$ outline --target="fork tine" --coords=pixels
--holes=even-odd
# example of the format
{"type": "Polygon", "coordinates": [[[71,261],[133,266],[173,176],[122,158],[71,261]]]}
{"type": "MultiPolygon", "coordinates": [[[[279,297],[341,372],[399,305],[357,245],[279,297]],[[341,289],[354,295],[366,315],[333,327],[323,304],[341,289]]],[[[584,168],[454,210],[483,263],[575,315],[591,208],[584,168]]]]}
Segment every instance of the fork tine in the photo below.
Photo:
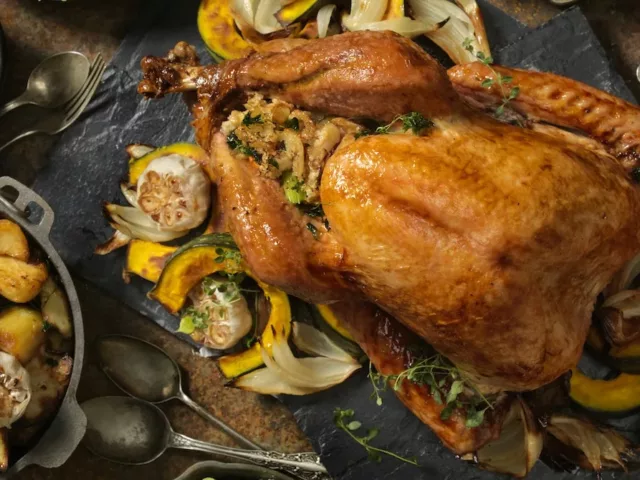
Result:
{"type": "Polygon", "coordinates": [[[64,108],[65,118],[68,117],[70,112],[74,111],[77,105],[83,101],[88,91],[94,83],[96,76],[101,79],[102,72],[99,71],[104,65],[101,54],[98,54],[91,65],[88,77],[80,91],[66,104],[64,108]]]}
{"type": "Polygon", "coordinates": [[[97,64],[101,59],[101,54],[98,54],[91,63],[87,77],[81,88],[79,90],[71,99],[64,104],[63,109],[64,112],[68,111],[71,106],[76,103],[78,99],[82,97],[86,88],[89,83],[91,76],[95,70],[97,64]]]}
{"type": "Polygon", "coordinates": [[[102,79],[102,75],[106,67],[105,63],[101,62],[91,76],[89,85],[84,90],[83,97],[79,99],[72,107],[68,108],[65,117],[65,122],[74,116],[74,120],[81,113],[92,98],[102,79]]]}

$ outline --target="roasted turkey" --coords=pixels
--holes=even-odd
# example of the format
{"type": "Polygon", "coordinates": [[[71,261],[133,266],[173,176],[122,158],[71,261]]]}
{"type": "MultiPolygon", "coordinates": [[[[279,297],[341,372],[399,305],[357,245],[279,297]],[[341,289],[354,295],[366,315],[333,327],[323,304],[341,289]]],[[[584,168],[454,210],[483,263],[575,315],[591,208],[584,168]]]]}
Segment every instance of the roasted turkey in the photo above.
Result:
{"type": "MultiPolygon", "coordinates": [[[[576,365],[582,350],[595,301],[614,273],[640,250],[640,194],[630,175],[640,157],[640,110],[633,105],[582,84],[556,75],[494,67],[519,87],[520,93],[508,106],[509,114],[497,119],[485,113],[503,99],[498,85],[488,88],[483,82],[494,73],[483,63],[456,66],[448,72],[413,42],[391,33],[357,32],[316,40],[279,40],[262,44],[261,51],[244,59],[200,67],[193,49],[182,42],[165,58],[145,57],[139,92],[149,97],[196,90],[198,99],[192,104],[197,141],[211,154],[207,169],[217,187],[217,208],[213,224],[230,232],[255,276],[313,304],[357,300],[370,302],[436,349],[487,391],[527,391],[546,385],[576,365]],[[316,194],[327,222],[319,222],[287,199],[278,176],[267,174],[260,157],[238,153],[229,142],[228,125],[238,108],[257,94],[260,101],[299,109],[320,126],[332,121],[340,137],[321,164],[316,194]],[[391,134],[361,135],[366,125],[387,123],[413,111],[429,122],[419,133],[400,131],[391,134]]],[[[372,357],[377,351],[369,326],[352,315],[348,327],[372,357]]],[[[392,362],[393,349],[386,349],[387,363],[392,362]]]]}

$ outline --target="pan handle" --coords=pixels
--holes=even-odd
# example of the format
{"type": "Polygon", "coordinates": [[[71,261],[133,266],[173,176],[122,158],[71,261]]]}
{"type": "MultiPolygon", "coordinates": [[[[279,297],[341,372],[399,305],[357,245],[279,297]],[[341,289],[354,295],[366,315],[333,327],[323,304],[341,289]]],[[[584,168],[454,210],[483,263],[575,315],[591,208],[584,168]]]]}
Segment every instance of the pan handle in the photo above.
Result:
{"type": "Polygon", "coordinates": [[[44,199],[27,187],[13,178],[4,176],[6,177],[0,177],[0,203],[13,213],[27,220],[37,232],[47,238],[51,230],[54,220],[54,212],[44,199]],[[41,208],[43,212],[42,218],[38,222],[34,222],[29,219],[28,205],[33,203],[41,208]],[[10,187],[16,190],[18,194],[17,198],[12,202],[4,197],[1,190],[6,187],[10,187]]]}
{"type": "Polygon", "coordinates": [[[68,395],[64,401],[56,417],[36,446],[10,468],[5,476],[0,476],[3,480],[12,477],[28,465],[38,465],[45,468],[57,468],[65,463],[78,446],[85,434],[87,422],[85,414],[78,404],[74,396],[68,395]]]}

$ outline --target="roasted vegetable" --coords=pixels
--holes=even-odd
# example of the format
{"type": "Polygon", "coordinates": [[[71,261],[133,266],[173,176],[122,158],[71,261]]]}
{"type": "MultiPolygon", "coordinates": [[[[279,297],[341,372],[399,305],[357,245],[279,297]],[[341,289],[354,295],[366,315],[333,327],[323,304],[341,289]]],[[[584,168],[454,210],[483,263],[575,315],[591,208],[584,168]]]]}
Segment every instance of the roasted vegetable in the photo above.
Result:
{"type": "Polygon", "coordinates": [[[528,407],[521,398],[516,398],[505,418],[499,438],[488,443],[476,453],[476,460],[483,468],[494,471],[511,475],[518,478],[524,478],[534,466],[542,450],[543,438],[538,425],[528,407]]]}
{"type": "Polygon", "coordinates": [[[41,311],[45,325],[55,327],[65,338],[70,338],[73,333],[72,320],[68,305],[68,301],[66,295],[49,276],[43,287],[40,294],[41,300],[41,311]]]}
{"type": "Polygon", "coordinates": [[[640,376],[623,373],[611,380],[604,380],[592,379],[574,368],[570,382],[570,395],[572,400],[582,407],[589,410],[614,414],[622,414],[627,413],[640,407],[640,376]]]}
{"type": "Polygon", "coordinates": [[[552,415],[547,422],[547,432],[568,447],[579,453],[579,455],[571,455],[575,463],[583,468],[600,471],[604,468],[625,468],[623,457],[631,453],[630,442],[612,429],[597,426],[586,419],[563,415],[552,415]]]}
{"type": "Polygon", "coordinates": [[[0,471],[3,472],[7,470],[9,465],[10,457],[9,448],[8,433],[7,428],[2,428],[0,431],[0,471]]]}
{"type": "Polygon", "coordinates": [[[330,306],[326,305],[315,305],[311,307],[312,311],[312,317],[314,325],[340,347],[356,358],[362,357],[363,353],[361,349],[355,342],[353,338],[343,325],[339,318],[335,315],[330,306]]]}
{"type": "Polygon", "coordinates": [[[189,158],[202,166],[208,161],[208,157],[205,151],[200,147],[194,144],[186,143],[177,143],[157,148],[139,158],[131,159],[129,165],[129,186],[136,186],[142,174],[153,160],[175,154],[176,155],[189,158]]]}
{"type": "Polygon", "coordinates": [[[184,306],[189,292],[204,278],[215,273],[223,271],[231,274],[243,271],[242,261],[236,245],[228,234],[208,234],[197,238],[181,247],[169,258],[155,287],[149,294],[150,298],[157,300],[171,313],[178,313],[184,306]]]}
{"type": "Polygon", "coordinates": [[[70,356],[56,357],[51,356],[42,350],[25,367],[31,377],[32,397],[23,417],[26,422],[31,423],[46,421],[56,412],[63,397],[70,379],[73,361],[70,356]]]}
{"type": "Polygon", "coordinates": [[[275,15],[275,17],[282,26],[287,26],[296,21],[304,21],[310,19],[323,6],[331,2],[328,0],[294,0],[281,8],[275,15]]]}
{"type": "Polygon", "coordinates": [[[229,0],[202,0],[199,9],[197,19],[198,29],[203,40],[214,59],[218,61],[244,57],[250,53],[252,49],[250,45],[237,31],[231,9],[229,0]]]}
{"type": "Polygon", "coordinates": [[[6,309],[0,312],[0,350],[16,357],[19,362],[25,365],[35,356],[39,349],[43,345],[45,338],[43,316],[38,312],[30,308],[19,306],[14,306],[6,309]]]}
{"type": "Polygon", "coordinates": [[[193,304],[187,308],[181,319],[180,327],[178,331],[189,335],[197,342],[215,349],[228,349],[234,347],[251,329],[253,325],[253,319],[245,298],[240,291],[240,286],[234,281],[221,277],[207,277],[188,294],[193,304]]]}
{"type": "Polygon", "coordinates": [[[640,291],[636,290],[623,290],[607,298],[604,302],[601,308],[596,311],[596,316],[600,323],[609,343],[615,346],[621,346],[630,343],[640,337],[640,291]]]}
{"type": "Polygon", "coordinates": [[[258,283],[260,287],[271,304],[271,309],[269,319],[265,328],[262,334],[260,343],[256,343],[250,348],[242,352],[228,355],[220,358],[218,364],[221,371],[226,378],[234,378],[258,368],[264,364],[261,352],[264,348],[268,355],[272,355],[272,348],[274,340],[274,332],[278,332],[285,338],[289,337],[291,326],[291,309],[288,297],[285,293],[275,288],[259,282],[258,283]]]}
{"type": "Polygon", "coordinates": [[[32,396],[32,385],[30,381],[30,377],[26,370],[15,357],[7,353],[0,352],[0,428],[5,428],[10,426],[23,416],[32,396]]]}
{"type": "Polygon", "coordinates": [[[25,303],[31,301],[37,296],[48,276],[47,266],[43,263],[33,264],[24,261],[9,257],[0,256],[0,295],[15,303],[25,303]]]}
{"type": "Polygon", "coordinates": [[[29,257],[29,248],[27,239],[19,226],[11,221],[4,219],[0,219],[0,256],[8,256],[24,262],[28,261],[29,257]]]}
{"type": "Polygon", "coordinates": [[[330,307],[331,306],[318,304],[315,308],[321,319],[330,327],[337,333],[343,337],[353,342],[354,340],[350,334],[342,324],[340,320],[336,317],[330,307]]]}
{"type": "MultiPolygon", "coordinates": [[[[104,207],[104,213],[115,232],[109,240],[96,248],[95,253],[101,255],[107,254],[125,245],[132,239],[140,239],[152,242],[166,242],[186,235],[205,221],[211,201],[211,184],[204,167],[207,157],[204,151],[195,145],[187,144],[175,144],[156,149],[139,158],[131,157],[129,183],[121,183],[121,192],[131,206],[106,203],[104,207]]],[[[147,151],[145,147],[130,148],[132,155],[147,151]]]]}
{"type": "Polygon", "coordinates": [[[249,373],[234,380],[231,384],[238,388],[264,394],[280,394],[303,395],[328,389],[342,382],[351,376],[353,372],[361,368],[360,364],[346,352],[333,343],[327,336],[309,325],[297,323],[293,324],[294,344],[303,352],[316,356],[312,357],[300,358],[295,357],[288,344],[288,339],[283,332],[276,331],[270,354],[264,346],[260,351],[264,363],[267,367],[249,373]]]}
{"type": "Polygon", "coordinates": [[[152,282],[157,282],[167,261],[179,247],[167,246],[157,243],[135,239],[129,243],[125,268],[125,274],[132,273],[152,282]]]}

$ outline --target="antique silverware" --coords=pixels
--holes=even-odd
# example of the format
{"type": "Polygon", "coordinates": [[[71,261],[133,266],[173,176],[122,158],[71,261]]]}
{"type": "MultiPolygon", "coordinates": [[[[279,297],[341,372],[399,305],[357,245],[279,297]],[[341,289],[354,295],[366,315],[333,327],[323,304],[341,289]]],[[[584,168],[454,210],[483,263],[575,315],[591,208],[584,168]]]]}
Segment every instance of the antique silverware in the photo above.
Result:
{"type": "Polygon", "coordinates": [[[0,147],[0,151],[20,140],[28,136],[35,134],[41,134],[54,135],[68,128],[81,114],[93,96],[100,83],[104,71],[106,67],[101,55],[99,53],[92,64],[86,81],[78,93],[62,107],[43,117],[37,121],[34,127],[18,135],[0,147]]]}
{"type": "Polygon", "coordinates": [[[0,116],[23,105],[32,104],[47,108],[56,108],[67,102],[79,92],[87,79],[89,72],[89,60],[81,53],[72,51],[56,54],[45,59],[32,71],[28,81],[26,90],[19,96],[5,105],[0,110],[0,116]]]}
{"type": "Polygon", "coordinates": [[[270,468],[283,470],[305,480],[325,480],[327,472],[316,453],[283,454],[279,452],[246,450],[222,446],[194,439],[174,432],[163,412],[153,404],[130,397],[100,397],[85,402],[81,405],[87,418],[87,433],[83,441],[86,447],[96,455],[118,463],[133,465],[146,464],[158,458],[169,448],[174,448],[199,451],[246,461],[270,468]]]}
{"type": "Polygon", "coordinates": [[[132,337],[120,335],[108,335],[97,339],[96,348],[101,368],[106,375],[123,391],[130,396],[155,404],[161,403],[174,399],[179,400],[219,428],[241,445],[252,450],[262,450],[262,448],[233,429],[201,406],[183,392],[180,368],[170,356],[158,347],[145,341],[132,337]]]}

